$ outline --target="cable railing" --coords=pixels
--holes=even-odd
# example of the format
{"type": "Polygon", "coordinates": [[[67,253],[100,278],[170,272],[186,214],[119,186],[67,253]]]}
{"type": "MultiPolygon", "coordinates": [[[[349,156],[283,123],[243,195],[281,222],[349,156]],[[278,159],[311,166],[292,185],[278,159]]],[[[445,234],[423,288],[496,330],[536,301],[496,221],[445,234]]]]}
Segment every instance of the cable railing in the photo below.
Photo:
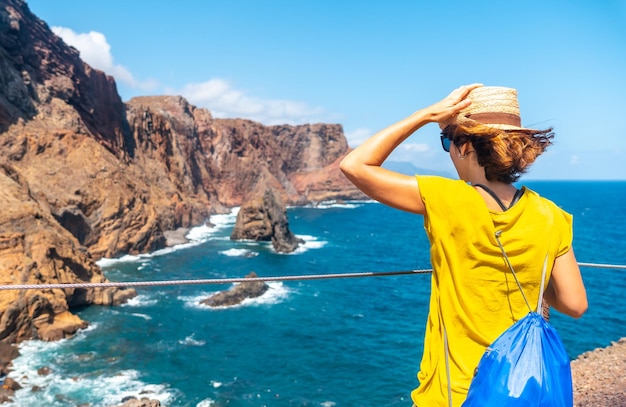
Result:
{"type": "MultiPolygon", "coordinates": [[[[432,272],[432,269],[414,269],[412,270],[403,270],[383,272],[359,272],[324,274],[313,274],[281,276],[253,277],[229,278],[172,280],[140,281],[103,282],[95,283],[55,283],[33,284],[8,284],[0,285],[0,291],[14,290],[51,289],[68,289],[72,288],[87,289],[119,287],[127,288],[134,287],[153,287],[168,286],[229,284],[247,282],[267,282],[312,280],[371,277],[382,277],[402,275],[406,275],[427,274],[432,272]]],[[[578,262],[580,267],[602,268],[609,269],[626,269],[626,265],[604,264],[588,263],[578,262]]]]}

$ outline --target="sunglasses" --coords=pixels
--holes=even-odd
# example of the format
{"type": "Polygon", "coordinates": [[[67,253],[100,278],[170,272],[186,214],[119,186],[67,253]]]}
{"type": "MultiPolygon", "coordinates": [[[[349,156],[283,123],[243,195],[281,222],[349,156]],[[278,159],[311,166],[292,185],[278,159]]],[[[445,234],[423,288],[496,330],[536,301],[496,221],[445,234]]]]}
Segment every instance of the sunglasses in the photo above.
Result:
{"type": "Polygon", "coordinates": [[[446,152],[450,152],[451,141],[450,137],[446,134],[442,132],[440,137],[443,150],[446,152]]]}

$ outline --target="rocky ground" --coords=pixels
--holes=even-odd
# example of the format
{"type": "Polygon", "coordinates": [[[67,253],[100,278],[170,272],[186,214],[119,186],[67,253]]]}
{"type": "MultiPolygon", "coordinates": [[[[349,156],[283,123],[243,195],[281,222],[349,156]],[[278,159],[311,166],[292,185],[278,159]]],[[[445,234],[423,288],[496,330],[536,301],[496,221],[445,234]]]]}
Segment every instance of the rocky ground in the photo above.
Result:
{"type": "Polygon", "coordinates": [[[581,355],[571,363],[574,386],[574,406],[579,407],[585,406],[602,407],[626,407],[626,337],[605,348],[599,348],[581,355]]]}

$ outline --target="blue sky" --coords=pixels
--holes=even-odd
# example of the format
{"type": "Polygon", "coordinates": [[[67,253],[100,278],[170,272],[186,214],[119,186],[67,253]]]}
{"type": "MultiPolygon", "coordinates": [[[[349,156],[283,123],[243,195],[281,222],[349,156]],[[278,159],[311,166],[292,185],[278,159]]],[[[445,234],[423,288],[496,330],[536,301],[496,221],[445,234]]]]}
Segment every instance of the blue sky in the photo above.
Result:
{"type": "MultiPolygon", "coordinates": [[[[555,145],[536,162],[524,179],[626,179],[626,0],[583,1],[579,0],[480,1],[318,0],[261,1],[67,0],[26,0],[32,12],[47,23],[64,40],[78,49],[86,62],[114,77],[124,101],[134,96],[172,94],[185,96],[193,105],[207,108],[217,117],[243,117],[266,124],[341,123],[351,146],[356,146],[368,136],[420,108],[438,101],[459,85],[476,82],[518,88],[523,124],[530,127],[555,127],[555,145]]],[[[418,167],[454,172],[448,156],[440,148],[438,127],[431,123],[420,130],[394,152],[392,160],[410,162],[418,167]]]]}

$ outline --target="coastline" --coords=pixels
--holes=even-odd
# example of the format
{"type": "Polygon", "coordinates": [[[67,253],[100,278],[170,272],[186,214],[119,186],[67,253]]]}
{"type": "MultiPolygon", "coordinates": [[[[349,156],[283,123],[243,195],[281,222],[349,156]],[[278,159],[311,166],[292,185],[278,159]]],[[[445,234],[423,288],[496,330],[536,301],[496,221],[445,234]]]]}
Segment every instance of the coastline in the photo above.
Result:
{"type": "Polygon", "coordinates": [[[574,406],[615,407],[626,407],[626,336],[604,348],[599,348],[583,353],[571,362],[574,396],[574,406]]]}

